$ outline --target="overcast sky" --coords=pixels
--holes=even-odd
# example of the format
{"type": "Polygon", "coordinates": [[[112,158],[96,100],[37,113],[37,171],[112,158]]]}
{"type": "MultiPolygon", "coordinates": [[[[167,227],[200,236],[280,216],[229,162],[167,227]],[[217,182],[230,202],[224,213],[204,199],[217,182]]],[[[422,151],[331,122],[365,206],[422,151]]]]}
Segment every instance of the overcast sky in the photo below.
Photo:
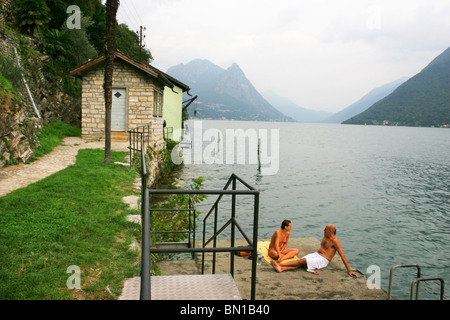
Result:
{"type": "Polygon", "coordinates": [[[450,0],[440,0],[286,0],[121,0],[117,19],[121,23],[125,23],[133,30],[137,30],[141,24],[146,27],[145,42],[155,58],[153,65],[166,72],[169,67],[182,63],[186,64],[196,58],[206,59],[226,69],[236,62],[259,92],[272,91],[291,100],[300,106],[310,109],[334,112],[344,109],[374,88],[403,77],[411,77],[418,73],[432,60],[450,46],[450,0]]]}

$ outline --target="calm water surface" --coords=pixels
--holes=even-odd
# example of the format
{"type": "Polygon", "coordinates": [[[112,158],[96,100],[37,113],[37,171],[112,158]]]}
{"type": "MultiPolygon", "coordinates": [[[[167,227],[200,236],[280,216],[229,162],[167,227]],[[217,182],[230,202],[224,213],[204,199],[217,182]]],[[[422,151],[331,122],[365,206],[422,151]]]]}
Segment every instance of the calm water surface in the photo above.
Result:
{"type": "MultiPolygon", "coordinates": [[[[276,175],[261,175],[256,165],[246,164],[188,164],[178,175],[178,184],[185,185],[193,178],[205,176],[204,189],[222,189],[231,174],[235,173],[261,192],[260,209],[259,238],[268,238],[286,217],[294,222],[291,236],[322,238],[324,226],[329,223],[336,224],[338,237],[350,263],[365,274],[369,266],[376,265],[381,269],[381,287],[387,290],[390,267],[400,264],[420,264],[423,277],[440,276],[450,285],[450,129],[313,124],[221,121],[202,121],[203,130],[219,129],[225,138],[226,129],[279,129],[279,169],[276,175]]],[[[402,299],[409,299],[410,285],[415,276],[415,269],[396,269],[393,296],[402,299]]],[[[423,283],[419,292],[422,299],[439,299],[439,287],[438,283],[423,283]]],[[[251,234],[251,210],[248,206],[252,198],[240,200],[240,219],[251,234]]],[[[201,208],[205,213],[215,197],[211,196],[201,208]]],[[[448,289],[444,298],[450,298],[448,289]]],[[[193,121],[189,121],[190,128],[194,127],[193,121]]],[[[211,145],[212,140],[204,143],[211,145]]]]}

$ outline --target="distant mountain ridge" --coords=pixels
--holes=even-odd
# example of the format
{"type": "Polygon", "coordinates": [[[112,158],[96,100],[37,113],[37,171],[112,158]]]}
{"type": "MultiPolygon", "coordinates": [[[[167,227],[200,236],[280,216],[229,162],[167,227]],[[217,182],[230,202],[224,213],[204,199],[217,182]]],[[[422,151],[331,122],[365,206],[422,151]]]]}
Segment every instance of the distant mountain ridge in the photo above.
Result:
{"type": "Polygon", "coordinates": [[[304,122],[320,122],[332,114],[328,112],[324,111],[319,111],[307,109],[300,106],[296,104],[287,98],[279,95],[271,91],[262,92],[262,96],[273,106],[281,112],[297,121],[304,122]]]}
{"type": "Polygon", "coordinates": [[[369,108],[375,103],[386,97],[407,80],[408,78],[404,77],[376,88],[372,90],[367,94],[357,101],[346,108],[326,118],[321,122],[325,123],[341,123],[363,112],[369,108]]]}
{"type": "Polygon", "coordinates": [[[381,124],[411,126],[421,126],[450,127],[450,47],[431,62],[419,73],[404,83],[388,96],[374,104],[368,109],[360,114],[345,121],[344,124],[381,124]]]}
{"type": "Polygon", "coordinates": [[[180,64],[172,67],[167,70],[168,74],[178,79],[191,87],[194,94],[198,96],[198,103],[193,106],[189,107],[189,113],[191,117],[194,116],[194,106],[196,107],[196,117],[206,119],[248,120],[251,121],[294,121],[293,119],[283,114],[266,101],[247,78],[241,68],[234,62],[228,69],[224,69],[207,60],[196,59],[186,64],[180,64]]]}

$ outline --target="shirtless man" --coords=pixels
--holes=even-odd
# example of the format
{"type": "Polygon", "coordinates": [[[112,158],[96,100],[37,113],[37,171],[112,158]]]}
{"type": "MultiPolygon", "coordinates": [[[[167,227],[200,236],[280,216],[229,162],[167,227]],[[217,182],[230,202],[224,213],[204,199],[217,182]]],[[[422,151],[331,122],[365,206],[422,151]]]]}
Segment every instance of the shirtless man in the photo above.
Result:
{"type": "Polygon", "coordinates": [[[284,220],[281,225],[281,229],[275,231],[272,237],[268,250],[268,255],[273,259],[277,260],[277,262],[281,262],[282,260],[286,260],[295,257],[299,253],[298,249],[287,248],[287,245],[292,227],[292,223],[288,220],[284,220]]]}
{"type": "Polygon", "coordinates": [[[337,251],[341,257],[349,275],[352,276],[358,277],[358,275],[352,272],[346,258],[341,246],[336,236],[336,227],[329,223],[324,230],[324,237],[322,241],[321,246],[317,252],[305,256],[298,260],[280,264],[274,261],[270,261],[272,265],[277,272],[281,272],[289,270],[293,270],[306,265],[308,271],[312,271],[317,269],[321,269],[327,266],[334,256],[337,251]]]}

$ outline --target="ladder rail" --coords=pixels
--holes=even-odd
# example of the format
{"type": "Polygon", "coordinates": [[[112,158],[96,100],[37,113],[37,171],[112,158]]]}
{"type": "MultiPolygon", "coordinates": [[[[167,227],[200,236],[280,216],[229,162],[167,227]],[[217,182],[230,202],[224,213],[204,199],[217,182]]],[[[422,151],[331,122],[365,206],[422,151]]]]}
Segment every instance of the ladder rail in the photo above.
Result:
{"type": "Polygon", "coordinates": [[[413,299],[414,288],[416,288],[416,295],[415,300],[419,300],[419,282],[428,281],[440,281],[441,285],[440,290],[440,300],[443,300],[444,298],[444,280],[440,277],[430,277],[428,278],[420,278],[416,279],[412,282],[411,287],[410,300],[414,300],[413,299]]]}
{"type": "Polygon", "coordinates": [[[386,299],[391,300],[392,295],[392,291],[393,277],[395,269],[399,268],[414,267],[417,269],[417,274],[416,279],[419,279],[421,274],[421,270],[419,265],[415,264],[410,264],[406,265],[397,265],[391,268],[390,273],[389,281],[388,298],[386,299]]]}

